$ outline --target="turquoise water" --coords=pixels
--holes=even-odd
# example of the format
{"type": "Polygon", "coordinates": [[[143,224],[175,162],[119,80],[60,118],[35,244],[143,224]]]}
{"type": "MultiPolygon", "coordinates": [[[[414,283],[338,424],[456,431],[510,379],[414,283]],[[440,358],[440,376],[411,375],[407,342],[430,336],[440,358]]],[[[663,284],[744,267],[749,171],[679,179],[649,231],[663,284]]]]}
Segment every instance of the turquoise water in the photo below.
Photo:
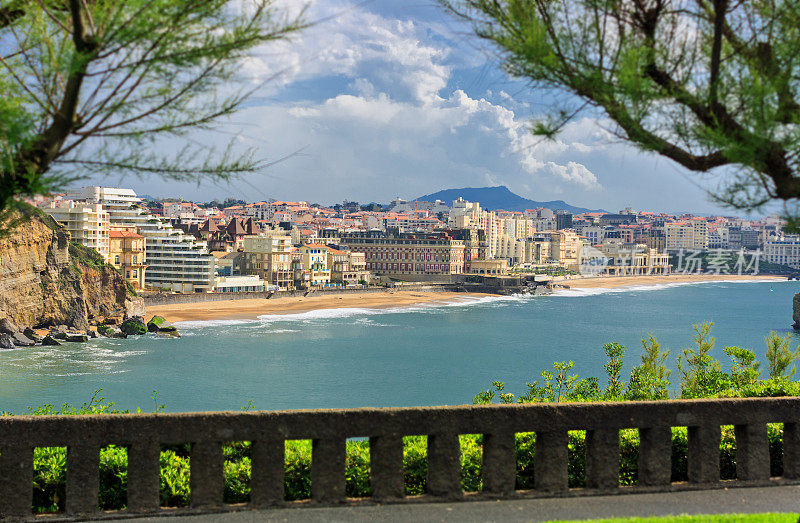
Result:
{"type": "Polygon", "coordinates": [[[153,410],[152,389],[158,389],[158,403],[165,403],[167,412],[239,409],[252,400],[257,409],[466,404],[494,379],[504,379],[510,392],[522,392],[525,384],[557,360],[574,360],[577,373],[603,377],[603,342],[616,341],[629,346],[626,368],[637,363],[641,338],[651,332],[671,351],[670,362],[673,368],[679,350],[691,341],[693,322],[714,321],[718,357],[723,358],[722,348],[730,344],[753,348],[763,357],[765,336],[771,329],[783,333],[790,331],[792,295],[800,290],[800,282],[675,284],[607,291],[565,291],[553,296],[488,298],[456,304],[387,310],[342,309],[272,317],[259,321],[217,322],[210,324],[183,323],[181,339],[133,338],[126,340],[101,339],[87,343],[0,352],[0,409],[23,413],[26,406],[65,402],[84,403],[96,388],[122,408],[153,410]]]}

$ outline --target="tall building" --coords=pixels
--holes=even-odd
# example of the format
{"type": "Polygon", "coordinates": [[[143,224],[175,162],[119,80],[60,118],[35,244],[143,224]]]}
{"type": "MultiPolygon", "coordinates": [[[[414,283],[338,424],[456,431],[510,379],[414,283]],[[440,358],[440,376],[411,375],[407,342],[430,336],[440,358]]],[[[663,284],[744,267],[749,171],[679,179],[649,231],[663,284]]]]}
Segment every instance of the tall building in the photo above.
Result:
{"type": "Polygon", "coordinates": [[[71,236],[72,240],[80,244],[93,249],[100,253],[105,261],[109,262],[109,235],[110,223],[109,214],[101,204],[80,202],[65,200],[53,202],[53,207],[42,209],[67,229],[71,236]]]}
{"type": "Polygon", "coordinates": [[[665,246],[667,250],[687,249],[698,250],[706,249],[708,246],[708,225],[707,221],[701,218],[695,218],[685,221],[664,223],[665,233],[665,246]]]}
{"type": "Polygon", "coordinates": [[[115,227],[135,228],[145,239],[145,245],[148,266],[145,277],[145,285],[180,292],[211,292],[214,286],[215,270],[214,257],[208,253],[205,243],[197,241],[193,236],[173,227],[163,220],[151,214],[141,204],[141,200],[132,189],[93,186],[70,192],[67,197],[71,199],[100,204],[108,213],[111,225],[115,227]]]}
{"type": "Polygon", "coordinates": [[[244,236],[243,240],[244,260],[244,273],[258,276],[267,283],[275,285],[281,290],[286,290],[294,287],[294,277],[292,269],[292,240],[290,236],[277,231],[269,231],[263,234],[244,236]]]}
{"type": "Polygon", "coordinates": [[[145,237],[137,233],[135,227],[112,228],[109,232],[109,261],[137,291],[145,288],[146,258],[145,237]]]}
{"type": "Polygon", "coordinates": [[[487,248],[485,255],[486,259],[492,259],[508,251],[508,244],[530,237],[537,230],[535,224],[539,218],[531,218],[532,213],[528,212],[524,213],[501,211],[488,211],[481,209],[480,204],[460,199],[454,200],[448,223],[452,228],[461,229],[481,230],[485,231],[485,240],[487,248]]]}

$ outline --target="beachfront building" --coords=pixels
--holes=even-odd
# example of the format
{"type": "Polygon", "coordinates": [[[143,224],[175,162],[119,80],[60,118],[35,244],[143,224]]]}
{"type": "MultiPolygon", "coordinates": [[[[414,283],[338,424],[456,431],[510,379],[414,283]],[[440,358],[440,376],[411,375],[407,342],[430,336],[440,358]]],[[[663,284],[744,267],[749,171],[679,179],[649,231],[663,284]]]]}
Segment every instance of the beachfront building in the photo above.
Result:
{"type": "Polygon", "coordinates": [[[500,259],[484,260],[477,259],[469,262],[466,272],[470,274],[499,276],[508,274],[508,263],[506,259],[500,259]]]}
{"type": "Polygon", "coordinates": [[[341,243],[353,251],[365,253],[366,269],[375,274],[391,276],[400,279],[435,279],[465,273],[465,240],[454,239],[452,232],[442,232],[431,234],[413,234],[390,231],[386,233],[379,231],[366,231],[341,235],[341,243]]]}
{"type": "Polygon", "coordinates": [[[145,288],[146,254],[146,244],[144,236],[138,233],[135,227],[114,227],[109,232],[109,261],[123,276],[135,290],[141,290],[145,288]]]}
{"type": "Polygon", "coordinates": [[[101,204],[108,213],[111,226],[115,227],[134,228],[144,237],[148,265],[144,281],[146,286],[178,292],[211,292],[214,286],[215,268],[214,257],[207,252],[206,243],[197,241],[193,236],[173,227],[169,223],[154,215],[141,205],[141,200],[132,189],[93,186],[84,188],[68,193],[67,197],[77,201],[101,204]]]}
{"type": "Polygon", "coordinates": [[[263,234],[244,236],[243,241],[244,263],[243,267],[244,274],[256,275],[266,282],[275,285],[281,290],[286,290],[294,288],[294,277],[292,269],[292,244],[291,237],[279,231],[268,231],[263,234]]]}
{"type": "Polygon", "coordinates": [[[331,282],[343,286],[363,284],[369,283],[371,279],[369,271],[366,270],[366,258],[365,253],[352,251],[349,250],[345,251],[327,247],[328,253],[327,259],[330,272],[331,282]]]}
{"type": "Polygon", "coordinates": [[[303,245],[298,248],[301,258],[301,270],[308,271],[309,276],[308,283],[311,287],[319,288],[331,286],[331,271],[328,266],[328,248],[326,245],[313,243],[303,245]]]}
{"type": "Polygon", "coordinates": [[[56,221],[65,227],[70,234],[72,240],[82,245],[93,249],[100,253],[105,261],[109,262],[109,236],[110,222],[108,213],[101,204],[81,202],[66,200],[53,201],[50,207],[42,209],[56,221]]]}
{"type": "Polygon", "coordinates": [[[800,236],[796,235],[782,235],[781,237],[768,241],[764,245],[764,258],[767,262],[786,265],[796,269],[800,269],[800,236]]]}
{"type": "Polygon", "coordinates": [[[604,274],[619,276],[630,275],[665,275],[670,273],[671,267],[668,254],[649,247],[645,244],[637,243],[623,243],[616,241],[609,241],[604,243],[600,250],[605,257],[604,274]]]}
{"type": "Polygon", "coordinates": [[[708,224],[706,220],[702,218],[694,218],[684,221],[669,222],[664,224],[665,238],[665,246],[667,250],[677,250],[681,249],[690,250],[702,250],[708,248],[708,224]]]}
{"type": "Polygon", "coordinates": [[[262,292],[266,290],[271,290],[265,287],[265,283],[258,276],[252,275],[240,275],[236,276],[222,276],[216,277],[213,293],[232,292],[262,292]]]}

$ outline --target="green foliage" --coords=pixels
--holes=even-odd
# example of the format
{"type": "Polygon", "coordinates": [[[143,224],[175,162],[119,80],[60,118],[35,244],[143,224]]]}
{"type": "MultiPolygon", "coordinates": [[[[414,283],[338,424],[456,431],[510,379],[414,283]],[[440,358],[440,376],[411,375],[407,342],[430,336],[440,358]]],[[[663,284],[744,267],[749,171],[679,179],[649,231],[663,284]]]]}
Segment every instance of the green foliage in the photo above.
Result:
{"type": "Polygon", "coordinates": [[[793,351],[790,349],[791,335],[787,335],[782,337],[772,331],[765,339],[767,346],[766,358],[768,367],[769,377],[775,379],[790,378],[794,376],[796,368],[792,365],[800,358],[800,346],[793,351]],[[788,370],[791,365],[791,371],[788,370]]]}
{"type": "Polygon", "coordinates": [[[695,334],[693,338],[696,346],[685,348],[679,357],[677,366],[682,378],[681,393],[681,398],[692,398],[707,397],[714,394],[721,389],[720,382],[723,376],[720,362],[712,357],[710,353],[714,349],[715,339],[710,333],[713,323],[706,322],[694,326],[695,334]]]}
{"type": "Polygon", "coordinates": [[[608,400],[616,400],[621,398],[623,390],[623,385],[621,377],[624,355],[627,349],[623,345],[613,342],[604,344],[604,351],[608,359],[604,367],[608,380],[607,387],[603,394],[603,399],[608,400]]]}
{"type": "Polygon", "coordinates": [[[236,88],[233,82],[242,62],[259,46],[286,38],[304,26],[301,17],[293,18],[269,0],[249,0],[239,3],[228,0],[128,0],[116,2],[15,2],[14,16],[0,17],[0,37],[3,42],[3,58],[0,62],[0,214],[0,222],[15,208],[19,197],[54,192],[95,172],[153,173],[185,181],[207,175],[221,180],[241,172],[253,172],[263,165],[250,150],[234,150],[235,139],[220,151],[190,139],[170,149],[175,153],[158,155],[150,145],[157,139],[179,139],[192,129],[208,130],[239,109],[249,95],[262,86],[236,88]]]}
{"type": "Polygon", "coordinates": [[[671,371],[666,368],[666,359],[669,354],[669,350],[662,350],[660,344],[651,333],[647,339],[642,339],[643,354],[641,356],[642,363],[631,370],[630,378],[626,388],[625,397],[630,400],[658,400],[667,399],[669,395],[669,378],[671,371]]]}
{"type": "MultiPolygon", "coordinates": [[[[691,171],[706,172],[728,165],[719,188],[710,195],[716,200],[736,208],[756,209],[775,199],[796,206],[800,193],[797,177],[800,172],[800,88],[794,80],[800,73],[800,62],[796,58],[800,5],[795,2],[614,2],[591,0],[438,0],[456,16],[471,23],[475,34],[493,47],[506,71],[557,102],[551,105],[551,111],[529,126],[533,134],[549,140],[585,110],[594,118],[599,110],[613,126],[608,136],[622,138],[643,151],[663,155],[691,171]]],[[[787,210],[791,228],[800,224],[792,209],[787,210]]]]}
{"type": "Polygon", "coordinates": [[[106,264],[101,254],[94,249],[82,245],[74,241],[70,241],[68,249],[72,261],[77,264],[97,269],[102,269],[106,264]]]}

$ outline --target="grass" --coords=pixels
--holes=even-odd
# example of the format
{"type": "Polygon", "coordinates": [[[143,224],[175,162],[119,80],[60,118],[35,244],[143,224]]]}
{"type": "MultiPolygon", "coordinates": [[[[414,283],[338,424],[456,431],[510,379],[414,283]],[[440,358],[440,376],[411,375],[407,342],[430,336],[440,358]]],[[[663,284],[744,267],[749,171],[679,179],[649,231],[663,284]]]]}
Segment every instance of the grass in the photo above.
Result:
{"type": "Polygon", "coordinates": [[[617,523],[637,523],[641,522],[652,523],[677,523],[681,522],[702,523],[753,523],[757,522],[774,523],[796,523],[798,520],[798,514],[788,513],[760,513],[758,514],[729,514],[665,516],[638,518],[639,517],[625,518],[617,518],[582,520],[563,520],[553,521],[550,523],[571,523],[579,521],[583,523],[590,522],[617,523]]]}

